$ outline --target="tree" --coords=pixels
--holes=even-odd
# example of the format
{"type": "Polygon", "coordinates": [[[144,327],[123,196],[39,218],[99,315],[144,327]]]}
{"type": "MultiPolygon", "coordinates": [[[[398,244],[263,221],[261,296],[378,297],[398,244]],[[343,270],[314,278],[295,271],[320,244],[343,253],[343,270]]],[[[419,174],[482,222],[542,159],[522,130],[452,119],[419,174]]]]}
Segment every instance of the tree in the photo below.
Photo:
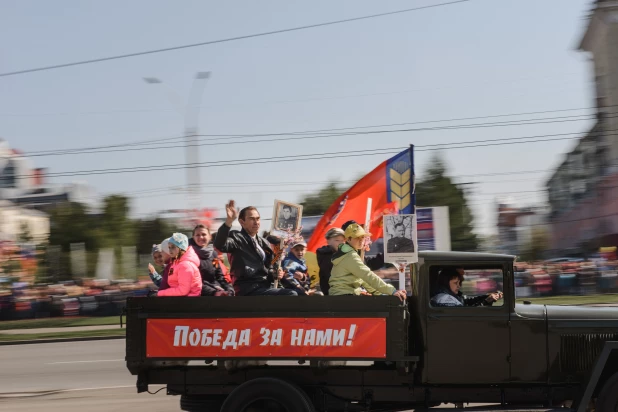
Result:
{"type": "Polygon", "coordinates": [[[160,243],[164,239],[171,236],[173,229],[166,221],[160,218],[156,218],[151,220],[142,220],[136,222],[137,230],[136,228],[137,236],[137,252],[140,254],[150,254],[152,249],[152,245],[160,243]]]}
{"type": "Polygon", "coordinates": [[[532,229],[530,242],[524,247],[521,256],[521,260],[530,262],[534,261],[538,261],[544,259],[544,252],[548,251],[549,245],[549,236],[547,230],[540,227],[532,229]]]}
{"type": "Polygon", "coordinates": [[[307,195],[301,203],[303,206],[303,215],[308,216],[324,214],[326,211],[345,190],[336,182],[330,182],[329,184],[314,194],[307,195]]]}
{"type": "Polygon", "coordinates": [[[84,242],[89,250],[98,249],[101,243],[101,239],[96,236],[96,230],[99,223],[92,215],[89,215],[86,206],[80,203],[72,202],[67,202],[56,205],[50,212],[50,235],[49,240],[50,244],[60,246],[64,252],[70,252],[70,243],[79,243],[84,242]]]}
{"type": "Polygon", "coordinates": [[[468,206],[463,189],[455,184],[447,174],[446,168],[441,158],[437,155],[432,158],[431,165],[423,179],[416,184],[416,194],[417,204],[419,207],[444,206],[449,206],[449,214],[452,249],[456,251],[474,251],[478,249],[479,245],[479,241],[476,235],[473,231],[473,216],[468,206]]]}
{"type": "Polygon", "coordinates": [[[135,244],[135,227],[134,223],[129,217],[129,198],[122,195],[109,195],[104,200],[103,214],[101,217],[102,229],[105,235],[108,246],[129,246],[135,244]]]}

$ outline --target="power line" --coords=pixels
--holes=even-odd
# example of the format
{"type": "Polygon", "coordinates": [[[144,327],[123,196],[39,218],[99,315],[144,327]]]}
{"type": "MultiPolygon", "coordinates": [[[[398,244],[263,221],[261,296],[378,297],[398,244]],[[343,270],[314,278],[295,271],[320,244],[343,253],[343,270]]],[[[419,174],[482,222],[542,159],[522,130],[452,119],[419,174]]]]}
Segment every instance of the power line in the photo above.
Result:
{"type": "MultiPolygon", "coordinates": [[[[441,119],[411,122],[361,126],[340,128],[302,131],[239,135],[240,134],[230,135],[198,135],[204,137],[219,137],[226,136],[235,137],[239,136],[254,137],[302,134],[318,133],[323,132],[331,132],[343,130],[359,129],[396,126],[418,124],[439,123],[446,122],[472,120],[519,116],[528,115],[553,113],[586,110],[594,110],[594,107],[586,107],[582,108],[576,108],[513,113],[459,118],[441,119]]],[[[146,145],[154,143],[159,144],[164,144],[171,140],[179,140],[187,138],[184,136],[179,136],[151,139],[129,143],[77,148],[56,150],[48,150],[27,152],[26,155],[34,157],[34,155],[60,154],[67,152],[93,150],[122,147],[146,145]]],[[[519,121],[532,120],[539,120],[537,119],[522,119],[519,121]]],[[[584,115],[574,115],[578,117],[584,115]]]]}
{"type": "MultiPolygon", "coordinates": [[[[331,137],[340,137],[391,133],[398,133],[440,130],[450,130],[475,128],[517,126],[592,120],[594,117],[579,118],[585,115],[577,115],[575,116],[563,116],[540,119],[526,119],[517,121],[501,122],[490,122],[465,125],[456,125],[420,128],[385,130],[357,131],[331,134],[309,135],[301,135],[306,132],[279,133],[271,135],[284,136],[270,139],[266,139],[235,141],[226,141],[230,139],[243,139],[247,137],[268,136],[268,135],[229,135],[224,138],[210,139],[205,143],[192,144],[181,147],[190,147],[213,146],[258,143],[313,139],[331,137]],[[215,140],[226,140],[221,142],[210,143],[215,140]]],[[[156,144],[163,144],[176,139],[185,139],[185,136],[173,138],[165,138],[165,142],[157,143],[153,140],[126,144],[121,144],[78,149],[70,149],[51,151],[30,152],[25,154],[30,157],[63,156],[65,155],[106,153],[149,150],[160,150],[182,148],[178,145],[158,146],[156,144]],[[153,144],[156,146],[142,147],[153,144]],[[125,148],[135,146],[134,148],[125,148]]],[[[540,137],[553,136],[562,136],[579,133],[580,132],[538,136],[540,137]]],[[[217,135],[195,135],[200,136],[211,137],[217,135]]],[[[364,126],[358,128],[379,127],[377,126],[364,126]]],[[[458,144],[454,142],[444,144],[458,144]]]]}
{"type": "MultiPolygon", "coordinates": [[[[245,159],[226,160],[207,163],[192,164],[153,166],[148,166],[121,168],[85,170],[80,171],[51,173],[46,176],[53,177],[76,176],[88,175],[109,174],[166,170],[172,170],[190,168],[214,167],[223,166],[235,166],[240,165],[269,163],[273,162],[272,156],[267,158],[245,159]]],[[[342,152],[337,152],[320,154],[300,155],[287,156],[286,158],[277,160],[277,163],[294,161],[315,160],[346,157],[365,156],[385,154],[395,154],[407,148],[405,147],[385,149],[378,149],[378,151],[369,153],[365,150],[342,152]]],[[[21,176],[14,176],[17,178],[31,178],[30,174],[21,176]]]]}
{"type": "Polygon", "coordinates": [[[0,77],[4,77],[36,72],[96,63],[153,54],[204,46],[209,45],[229,42],[290,32],[310,29],[351,22],[399,14],[462,3],[470,1],[471,0],[457,0],[453,1],[395,11],[375,14],[309,25],[252,34],[202,42],[171,47],[150,50],[106,57],[41,67],[21,70],[10,72],[0,73],[0,77]]]}
{"type": "MultiPolygon", "coordinates": [[[[120,168],[87,170],[68,172],[51,173],[46,176],[53,177],[76,176],[106,174],[110,174],[167,170],[173,170],[191,168],[203,168],[245,165],[269,163],[273,162],[272,157],[267,158],[243,159],[224,160],[206,163],[190,164],[174,164],[159,166],[147,166],[120,168]]],[[[371,153],[369,149],[353,151],[303,155],[291,155],[277,160],[278,164],[282,162],[316,160],[350,157],[367,156],[389,154],[395,154],[407,148],[407,147],[377,149],[371,153]]],[[[468,148],[519,144],[536,143],[560,140],[569,140],[576,139],[576,137],[557,137],[559,138],[540,139],[529,141],[512,141],[492,143],[476,144],[464,144],[472,142],[459,142],[460,146],[453,147],[452,144],[444,144],[440,147],[429,147],[417,146],[416,152],[439,150],[450,150],[468,148]]],[[[31,178],[30,174],[21,176],[14,176],[17,178],[31,178]]]]}
{"type": "MultiPolygon", "coordinates": [[[[284,136],[303,134],[322,133],[330,133],[344,130],[386,127],[419,124],[449,122],[455,121],[485,119],[492,118],[517,116],[533,114],[540,114],[580,110],[585,110],[586,108],[581,109],[565,109],[533,112],[517,113],[461,118],[457,118],[399,123],[350,127],[341,128],[300,131],[284,132],[253,134],[231,134],[223,135],[201,134],[195,136],[204,137],[219,137],[234,138],[257,137],[284,136]]],[[[165,144],[172,140],[184,140],[187,136],[182,136],[168,137],[144,140],[131,143],[69,149],[37,151],[26,153],[30,156],[41,154],[50,154],[63,153],[69,151],[78,151],[93,150],[122,147],[131,146],[139,146],[153,144],[165,144]]],[[[587,116],[585,115],[571,115],[573,116],[546,118],[542,119],[523,119],[509,121],[514,122],[542,120],[549,120],[587,116]]],[[[486,125],[497,124],[495,123],[481,123],[476,125],[486,125]]],[[[450,125],[451,129],[460,125],[450,125]]],[[[461,125],[469,127],[473,125],[461,125]]]]}

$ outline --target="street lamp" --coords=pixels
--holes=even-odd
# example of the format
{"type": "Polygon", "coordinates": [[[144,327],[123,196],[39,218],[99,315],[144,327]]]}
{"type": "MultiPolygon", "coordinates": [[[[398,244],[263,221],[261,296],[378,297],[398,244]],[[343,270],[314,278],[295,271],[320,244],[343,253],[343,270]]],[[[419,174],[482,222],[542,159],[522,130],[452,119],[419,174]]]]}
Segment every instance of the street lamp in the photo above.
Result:
{"type": "Polygon", "coordinates": [[[211,72],[197,72],[194,78],[190,94],[187,103],[183,105],[181,96],[173,89],[164,84],[162,80],[154,77],[144,77],[143,79],[147,84],[164,85],[168,98],[176,110],[182,115],[184,114],[184,131],[186,151],[187,179],[187,191],[189,198],[189,204],[191,209],[198,209],[200,205],[200,172],[197,166],[199,162],[198,135],[198,129],[200,106],[206,82],[211,77],[211,72]]]}

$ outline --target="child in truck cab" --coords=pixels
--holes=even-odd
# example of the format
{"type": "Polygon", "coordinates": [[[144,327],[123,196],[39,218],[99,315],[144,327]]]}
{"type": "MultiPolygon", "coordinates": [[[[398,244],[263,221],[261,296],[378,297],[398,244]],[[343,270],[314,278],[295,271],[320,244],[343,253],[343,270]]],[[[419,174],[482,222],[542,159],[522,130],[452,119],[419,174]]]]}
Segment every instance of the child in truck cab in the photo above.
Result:
{"type": "Polygon", "coordinates": [[[359,224],[353,223],[348,226],[345,230],[344,235],[346,239],[346,243],[339,245],[338,251],[333,255],[332,259],[333,267],[329,281],[330,288],[329,295],[362,295],[362,285],[373,289],[382,294],[397,296],[403,302],[406,298],[406,294],[405,290],[401,290],[397,291],[393,286],[386,283],[366,266],[362,261],[357,251],[362,249],[365,238],[372,235],[366,232],[359,224]]]}
{"type": "Polygon", "coordinates": [[[169,288],[157,291],[157,296],[200,296],[202,289],[202,281],[199,269],[200,260],[194,250],[189,245],[187,236],[180,233],[175,233],[169,239],[169,250],[171,259],[167,281],[169,285],[169,288]]]}
{"type": "Polygon", "coordinates": [[[430,302],[432,306],[440,307],[459,306],[491,306],[493,303],[502,298],[502,292],[493,293],[471,297],[467,297],[460,292],[461,285],[464,280],[464,269],[460,268],[448,267],[441,270],[438,275],[437,284],[437,291],[432,297],[430,302]]]}

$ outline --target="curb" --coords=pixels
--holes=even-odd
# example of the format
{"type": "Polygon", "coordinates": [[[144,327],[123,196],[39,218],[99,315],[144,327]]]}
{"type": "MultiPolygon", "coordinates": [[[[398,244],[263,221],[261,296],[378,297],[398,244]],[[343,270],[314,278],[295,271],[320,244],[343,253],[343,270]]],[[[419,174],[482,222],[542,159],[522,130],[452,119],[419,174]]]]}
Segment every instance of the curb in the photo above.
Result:
{"type": "MultiPolygon", "coordinates": [[[[133,385],[127,385],[125,386],[94,387],[88,388],[58,389],[50,390],[46,390],[30,392],[18,392],[0,393],[0,399],[25,398],[39,397],[58,394],[75,392],[88,391],[110,390],[132,388],[136,387],[133,385]]],[[[162,388],[166,388],[163,385],[162,388]]]]}
{"type": "Polygon", "coordinates": [[[62,392],[62,390],[52,390],[48,391],[35,392],[13,393],[4,393],[0,394],[0,399],[24,398],[28,398],[45,396],[57,394],[62,392]]]}
{"type": "Polygon", "coordinates": [[[9,346],[18,345],[35,344],[58,343],[74,342],[85,341],[98,341],[105,340],[126,339],[126,336],[94,336],[90,337],[85,337],[63,338],[36,339],[32,340],[5,341],[0,341],[0,346],[9,346]]]}

